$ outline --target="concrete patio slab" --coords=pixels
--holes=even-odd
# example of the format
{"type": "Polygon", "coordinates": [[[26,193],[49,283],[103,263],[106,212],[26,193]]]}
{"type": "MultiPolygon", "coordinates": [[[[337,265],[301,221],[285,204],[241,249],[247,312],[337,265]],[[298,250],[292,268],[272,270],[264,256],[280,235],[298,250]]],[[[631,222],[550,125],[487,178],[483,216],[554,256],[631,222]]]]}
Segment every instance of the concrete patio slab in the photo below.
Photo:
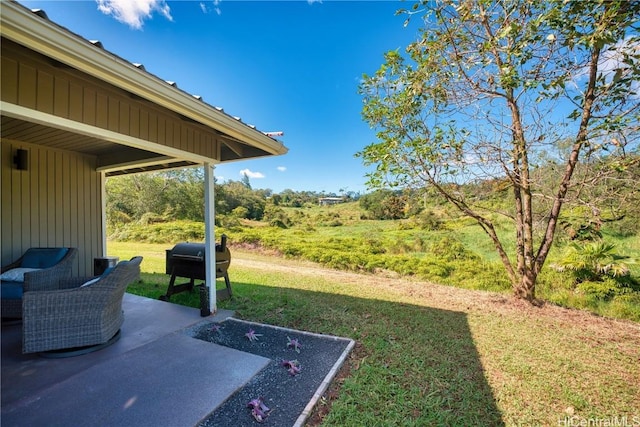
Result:
{"type": "Polygon", "coordinates": [[[28,402],[2,415],[3,425],[20,426],[130,426],[194,426],[261,370],[271,360],[188,337],[184,334],[176,333],[159,340],[154,341],[111,360],[105,361],[41,391],[28,402]]]}
{"type": "Polygon", "coordinates": [[[3,325],[1,339],[1,418],[3,426],[71,426],[150,425],[192,426],[213,410],[265,366],[267,359],[192,338],[180,331],[202,321],[219,321],[231,316],[232,312],[220,310],[216,315],[203,319],[197,309],[126,294],[123,304],[125,319],[120,340],[105,349],[81,356],[64,359],[46,359],[33,354],[24,356],[21,351],[21,324],[3,325]]]}

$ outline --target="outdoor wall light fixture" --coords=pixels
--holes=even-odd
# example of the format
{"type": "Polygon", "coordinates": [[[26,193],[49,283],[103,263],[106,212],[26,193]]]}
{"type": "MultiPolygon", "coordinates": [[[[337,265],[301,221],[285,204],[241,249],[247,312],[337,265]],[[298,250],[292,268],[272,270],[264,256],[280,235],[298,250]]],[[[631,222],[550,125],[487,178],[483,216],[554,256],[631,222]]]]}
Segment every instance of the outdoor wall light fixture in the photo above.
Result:
{"type": "Polygon", "coordinates": [[[18,149],[15,156],[14,157],[14,163],[16,167],[17,170],[28,170],[28,151],[23,149],[18,149]]]}

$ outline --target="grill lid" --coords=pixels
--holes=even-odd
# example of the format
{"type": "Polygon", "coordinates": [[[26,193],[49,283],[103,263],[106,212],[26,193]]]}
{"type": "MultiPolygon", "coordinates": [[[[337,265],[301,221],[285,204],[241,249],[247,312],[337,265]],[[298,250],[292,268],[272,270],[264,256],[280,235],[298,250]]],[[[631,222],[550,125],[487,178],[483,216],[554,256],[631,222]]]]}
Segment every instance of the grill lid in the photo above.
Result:
{"type": "Polygon", "coordinates": [[[170,251],[168,256],[179,259],[188,259],[194,261],[198,261],[202,262],[204,260],[205,252],[205,243],[190,243],[186,242],[184,243],[177,243],[170,251]]]}

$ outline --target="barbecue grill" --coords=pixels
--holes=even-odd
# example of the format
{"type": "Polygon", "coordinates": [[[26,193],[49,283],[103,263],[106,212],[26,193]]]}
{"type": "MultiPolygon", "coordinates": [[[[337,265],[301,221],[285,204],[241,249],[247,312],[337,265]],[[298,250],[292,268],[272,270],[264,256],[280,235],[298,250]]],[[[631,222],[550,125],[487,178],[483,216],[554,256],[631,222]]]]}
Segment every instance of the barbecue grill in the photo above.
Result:
{"type": "MultiPolygon", "coordinates": [[[[176,244],[172,249],[166,250],[166,273],[171,275],[169,286],[165,295],[160,296],[161,300],[168,301],[172,295],[186,291],[193,291],[195,280],[206,280],[206,252],[204,243],[193,243],[185,242],[176,244]],[[189,283],[175,284],[177,277],[189,279],[189,283]]],[[[228,274],[228,268],[230,264],[231,258],[230,252],[226,244],[226,235],[222,235],[221,243],[216,243],[215,248],[216,269],[215,270],[216,278],[224,277],[226,289],[218,291],[217,298],[221,300],[228,298],[232,295],[231,285],[228,274]]]]}

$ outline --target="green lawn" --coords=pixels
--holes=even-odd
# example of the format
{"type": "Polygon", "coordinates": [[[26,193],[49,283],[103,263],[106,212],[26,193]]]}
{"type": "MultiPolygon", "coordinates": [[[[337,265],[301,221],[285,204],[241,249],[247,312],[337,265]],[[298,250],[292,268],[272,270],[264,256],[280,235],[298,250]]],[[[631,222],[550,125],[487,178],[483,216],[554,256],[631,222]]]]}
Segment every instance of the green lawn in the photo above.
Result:
{"type": "MultiPolygon", "coordinates": [[[[235,297],[219,305],[236,311],[236,317],[276,325],[357,339],[357,345],[326,399],[320,401],[314,424],[322,418],[322,426],[400,426],[587,425],[588,420],[640,419],[640,326],[634,322],[610,320],[574,310],[567,310],[548,305],[539,309],[511,300],[508,296],[372,275],[363,275],[320,269],[311,264],[262,256],[232,248],[231,278],[235,297]]],[[[144,256],[142,282],[131,286],[128,291],[156,298],[165,292],[168,279],[164,273],[164,251],[172,245],[109,242],[108,254],[127,258],[138,254],[144,256]]],[[[172,302],[198,307],[198,296],[185,293],[172,297],[172,302]]]]}

